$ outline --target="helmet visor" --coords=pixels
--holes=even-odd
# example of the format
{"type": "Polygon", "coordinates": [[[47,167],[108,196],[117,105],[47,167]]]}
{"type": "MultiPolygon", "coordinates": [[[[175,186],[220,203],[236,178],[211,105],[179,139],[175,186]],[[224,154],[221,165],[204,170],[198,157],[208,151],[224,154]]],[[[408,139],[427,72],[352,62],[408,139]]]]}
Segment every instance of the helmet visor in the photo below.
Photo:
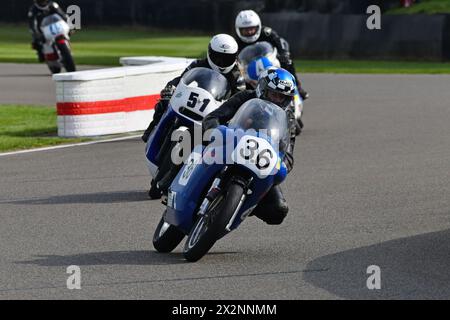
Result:
{"type": "Polygon", "coordinates": [[[290,104],[293,99],[293,97],[274,90],[268,88],[265,93],[265,100],[269,101],[279,106],[284,109],[290,104]]]}
{"type": "Polygon", "coordinates": [[[212,62],[216,65],[221,68],[224,68],[229,67],[234,64],[237,58],[237,53],[233,54],[217,52],[211,49],[209,49],[209,56],[212,62]]]}
{"type": "Polygon", "coordinates": [[[258,31],[259,30],[259,26],[252,26],[250,27],[244,27],[239,29],[240,32],[242,36],[247,37],[251,37],[255,35],[258,31]]]}

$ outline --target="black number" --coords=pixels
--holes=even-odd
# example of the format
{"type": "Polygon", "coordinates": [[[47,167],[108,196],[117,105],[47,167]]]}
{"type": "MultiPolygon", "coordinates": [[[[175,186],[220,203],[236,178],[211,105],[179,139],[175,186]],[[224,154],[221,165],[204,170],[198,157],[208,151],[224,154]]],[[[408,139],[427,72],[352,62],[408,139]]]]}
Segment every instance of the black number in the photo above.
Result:
{"type": "Polygon", "coordinates": [[[270,160],[273,158],[273,154],[271,150],[267,149],[265,149],[259,153],[257,157],[256,164],[257,168],[260,170],[262,170],[268,168],[270,164],[270,160]],[[269,153],[269,157],[263,155],[267,153],[269,153]],[[261,160],[263,160],[263,164],[261,164],[261,160]]]}
{"type": "Polygon", "coordinates": [[[247,150],[250,151],[250,154],[244,154],[244,149],[241,149],[240,153],[242,158],[243,157],[246,160],[254,159],[255,151],[257,151],[259,147],[259,145],[257,141],[252,139],[248,139],[247,142],[247,150]],[[253,143],[253,145],[251,148],[250,143],[253,143]]]}
{"type": "Polygon", "coordinates": [[[203,102],[203,104],[200,109],[200,112],[203,112],[206,108],[208,105],[210,101],[210,99],[204,99],[203,102]]]}
{"type": "Polygon", "coordinates": [[[195,93],[196,92],[191,92],[191,93],[188,100],[187,105],[187,107],[194,108],[195,108],[196,105],[198,101],[199,94],[195,93]]]}

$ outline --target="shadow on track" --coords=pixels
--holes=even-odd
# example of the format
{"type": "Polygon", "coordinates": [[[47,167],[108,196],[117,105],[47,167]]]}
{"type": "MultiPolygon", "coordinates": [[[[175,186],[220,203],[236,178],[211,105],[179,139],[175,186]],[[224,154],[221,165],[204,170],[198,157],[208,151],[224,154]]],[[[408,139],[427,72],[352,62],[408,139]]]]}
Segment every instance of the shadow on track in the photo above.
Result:
{"type": "Polygon", "coordinates": [[[111,203],[136,202],[145,201],[149,201],[147,192],[143,191],[121,191],[117,192],[107,192],[83,194],[75,194],[58,196],[54,196],[46,198],[25,199],[13,200],[8,202],[6,201],[3,203],[18,204],[40,205],[61,204],[80,204],[111,203]]]}
{"type": "Polygon", "coordinates": [[[304,280],[316,286],[326,290],[343,298],[352,299],[450,299],[450,230],[430,233],[421,235],[393,240],[374,245],[341,252],[317,258],[308,264],[307,268],[312,269],[322,268],[328,271],[320,273],[304,273],[304,280]],[[381,270],[381,290],[368,290],[366,284],[368,278],[367,269],[371,265],[378,265],[381,270]]]}
{"type": "MultiPolygon", "coordinates": [[[[87,266],[110,265],[169,265],[187,263],[182,254],[183,253],[175,253],[163,254],[153,251],[147,250],[145,251],[120,251],[98,252],[80,254],[63,256],[59,255],[37,255],[35,260],[23,261],[16,262],[16,264],[25,264],[49,267],[62,266],[66,267],[70,265],[87,266]]],[[[216,252],[214,253],[210,253],[209,256],[216,257],[224,255],[237,254],[234,252],[216,252]]]]}

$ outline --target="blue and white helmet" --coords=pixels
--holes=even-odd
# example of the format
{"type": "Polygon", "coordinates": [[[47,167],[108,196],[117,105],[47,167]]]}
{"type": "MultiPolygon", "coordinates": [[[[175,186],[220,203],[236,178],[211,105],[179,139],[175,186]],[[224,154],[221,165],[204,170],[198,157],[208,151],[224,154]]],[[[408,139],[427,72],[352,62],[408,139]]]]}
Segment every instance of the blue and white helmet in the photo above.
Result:
{"type": "Polygon", "coordinates": [[[286,70],[282,68],[272,67],[262,72],[258,80],[256,91],[257,97],[274,103],[284,109],[291,103],[294,97],[295,93],[296,83],[295,79],[291,73],[286,70]]]}

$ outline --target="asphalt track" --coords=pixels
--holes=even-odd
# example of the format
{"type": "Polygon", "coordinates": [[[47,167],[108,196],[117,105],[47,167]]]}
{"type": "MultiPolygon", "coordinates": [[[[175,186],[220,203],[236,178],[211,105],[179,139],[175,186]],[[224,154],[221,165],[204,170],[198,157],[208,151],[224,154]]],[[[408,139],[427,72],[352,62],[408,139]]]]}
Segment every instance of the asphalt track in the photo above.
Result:
{"type": "MultiPolygon", "coordinates": [[[[55,105],[56,103],[54,84],[50,75],[50,72],[45,64],[18,64],[0,63],[0,104],[16,104],[39,105],[55,105]]],[[[79,66],[78,70],[94,69],[99,67],[91,66],[79,66]]]]}
{"type": "MultiPolygon", "coordinates": [[[[151,246],[152,235],[163,209],[159,201],[147,201],[148,176],[143,154],[144,145],[138,139],[34,153],[0,157],[0,299],[136,299],[381,299],[450,298],[450,103],[449,76],[356,75],[307,74],[302,77],[312,97],[307,103],[305,118],[306,129],[296,144],[296,167],[283,187],[291,210],[282,226],[269,226],[251,217],[236,231],[220,241],[204,259],[194,264],[184,262],[179,248],[172,254],[157,254],[151,246]],[[81,266],[82,290],[68,290],[66,268],[71,265],[81,266]],[[381,268],[381,290],[367,290],[367,267],[374,264],[381,268]]],[[[29,97],[31,90],[22,94],[29,97]]]]}

